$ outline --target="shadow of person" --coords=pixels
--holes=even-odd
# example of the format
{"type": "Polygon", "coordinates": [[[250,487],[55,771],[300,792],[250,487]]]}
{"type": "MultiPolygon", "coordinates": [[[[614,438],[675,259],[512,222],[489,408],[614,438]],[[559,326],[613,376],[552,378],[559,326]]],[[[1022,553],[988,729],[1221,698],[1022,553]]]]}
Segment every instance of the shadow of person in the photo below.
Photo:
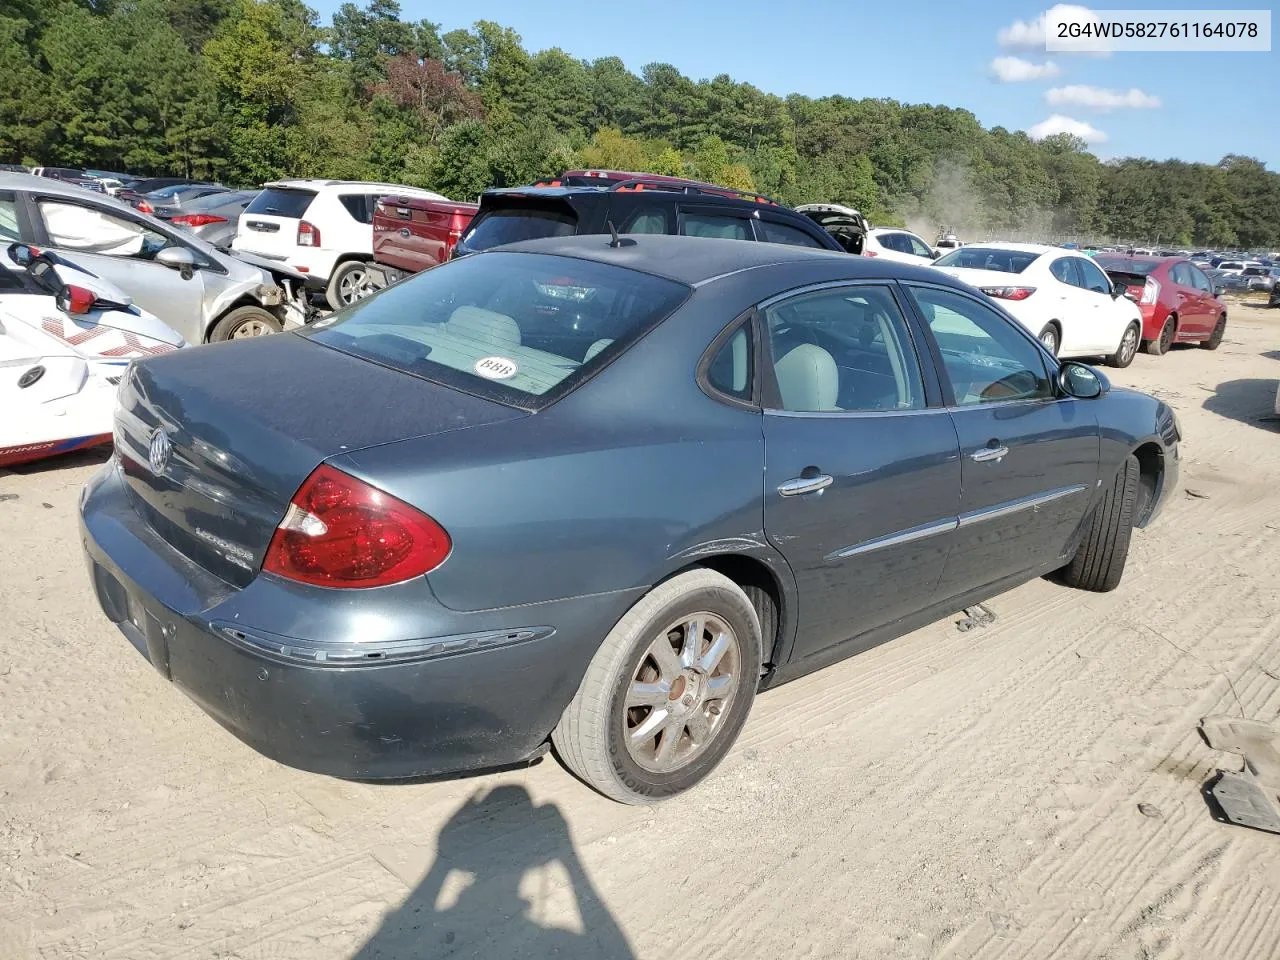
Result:
{"type": "Polygon", "coordinates": [[[439,958],[483,957],[487,960],[589,960],[628,960],[635,957],[625,936],[596,891],[575,851],[567,823],[556,804],[536,805],[523,785],[503,785],[474,795],[456,811],[438,835],[436,856],[422,881],[401,906],[391,913],[351,960],[435,960],[439,958]],[[575,908],[582,932],[568,928],[575,908]]]}
{"type": "Polygon", "coordinates": [[[1220,383],[1212,394],[1202,403],[1205,409],[1224,417],[1274,432],[1277,428],[1274,416],[1274,407],[1278,382],[1274,379],[1239,379],[1220,383]]]}

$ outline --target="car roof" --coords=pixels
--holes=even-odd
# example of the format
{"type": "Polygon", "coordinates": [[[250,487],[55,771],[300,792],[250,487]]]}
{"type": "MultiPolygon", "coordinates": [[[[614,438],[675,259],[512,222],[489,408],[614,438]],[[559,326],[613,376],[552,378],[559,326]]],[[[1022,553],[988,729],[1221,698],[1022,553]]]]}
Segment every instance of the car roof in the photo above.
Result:
{"type": "Polygon", "coordinates": [[[732,205],[745,210],[767,210],[793,216],[804,216],[791,208],[745,190],[744,196],[734,196],[727,192],[735,189],[709,184],[701,184],[696,181],[668,179],[642,189],[619,191],[607,185],[570,185],[548,186],[539,184],[487,189],[481,196],[482,205],[492,206],[492,200],[513,197],[568,199],[616,195],[621,196],[642,196],[647,202],[669,198],[672,203],[680,202],[701,205],[732,205]],[[681,186],[693,188],[687,191],[681,186]]]}
{"type": "Polygon", "coordinates": [[[88,190],[74,183],[69,183],[55,179],[26,174],[7,172],[0,172],[0,189],[34,191],[49,195],[55,195],[83,199],[89,194],[99,203],[117,205],[125,209],[132,210],[129,206],[121,201],[104,193],[88,190]]]}
{"type": "Polygon", "coordinates": [[[962,249],[966,250],[995,249],[1032,253],[1040,255],[1052,252],[1066,255],[1085,256],[1078,250],[1043,244],[1010,241],[989,240],[967,243],[962,249]]]}
{"type": "Polygon", "coordinates": [[[1151,255],[1141,255],[1135,254],[1133,255],[1117,252],[1111,253],[1101,253],[1099,256],[1110,261],[1120,260],[1137,263],[1155,263],[1157,264],[1169,261],[1183,260],[1188,258],[1178,256],[1168,257],[1163,257],[1151,255]]]}
{"type": "Polygon", "coordinates": [[[847,265],[848,279],[916,279],[952,286],[960,285],[954,279],[929,267],[898,263],[879,258],[867,258],[842,252],[782,244],[658,234],[628,235],[625,239],[635,242],[614,247],[608,234],[590,234],[523,241],[475,254],[481,257],[490,253],[513,252],[556,255],[620,266],[694,286],[734,273],[789,263],[835,262],[847,265]]]}

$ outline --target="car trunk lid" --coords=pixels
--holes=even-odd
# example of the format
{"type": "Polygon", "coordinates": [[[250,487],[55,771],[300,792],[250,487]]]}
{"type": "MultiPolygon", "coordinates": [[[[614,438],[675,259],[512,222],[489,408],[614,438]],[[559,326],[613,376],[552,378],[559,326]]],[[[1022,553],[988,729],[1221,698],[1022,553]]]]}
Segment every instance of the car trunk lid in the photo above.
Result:
{"type": "Polygon", "coordinates": [[[275,528],[300,484],[325,458],[380,444],[517,418],[528,414],[331,349],[293,334],[183,351],[134,365],[120,390],[114,436],[132,503],[141,516],[175,549],[228,583],[242,587],[255,577],[275,528]]]}

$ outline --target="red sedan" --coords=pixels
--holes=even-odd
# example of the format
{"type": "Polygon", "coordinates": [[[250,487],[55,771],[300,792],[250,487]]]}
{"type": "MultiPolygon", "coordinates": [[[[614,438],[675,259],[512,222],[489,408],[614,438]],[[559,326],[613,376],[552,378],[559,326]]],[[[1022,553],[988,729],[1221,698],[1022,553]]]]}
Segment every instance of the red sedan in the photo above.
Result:
{"type": "Polygon", "coordinates": [[[1148,353],[1158,356],[1164,354],[1176,342],[1198,342],[1207,349],[1216,349],[1222,340],[1226,324],[1226,307],[1214,294],[1212,281],[1189,260],[1174,257],[1164,258],[1145,256],[1097,255],[1094,259],[1108,274],[1112,281],[1124,287],[1126,296],[1138,303],[1143,319],[1142,337],[1148,353]]]}

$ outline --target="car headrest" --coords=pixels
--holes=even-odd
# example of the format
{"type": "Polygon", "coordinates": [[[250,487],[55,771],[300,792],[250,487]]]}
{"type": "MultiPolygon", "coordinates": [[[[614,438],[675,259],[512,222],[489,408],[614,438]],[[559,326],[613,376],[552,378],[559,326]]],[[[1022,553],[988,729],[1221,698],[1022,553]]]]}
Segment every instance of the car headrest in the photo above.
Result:
{"type": "Polygon", "coordinates": [[[469,305],[456,308],[445,325],[451,333],[467,337],[488,346],[497,347],[519,346],[521,342],[520,327],[512,318],[504,314],[469,305]]]}
{"type": "Polygon", "coordinates": [[[813,344],[801,344],[791,350],[775,363],[775,373],[785,409],[793,411],[826,411],[838,409],[836,405],[839,389],[839,377],[837,365],[829,352],[813,344]]]}

